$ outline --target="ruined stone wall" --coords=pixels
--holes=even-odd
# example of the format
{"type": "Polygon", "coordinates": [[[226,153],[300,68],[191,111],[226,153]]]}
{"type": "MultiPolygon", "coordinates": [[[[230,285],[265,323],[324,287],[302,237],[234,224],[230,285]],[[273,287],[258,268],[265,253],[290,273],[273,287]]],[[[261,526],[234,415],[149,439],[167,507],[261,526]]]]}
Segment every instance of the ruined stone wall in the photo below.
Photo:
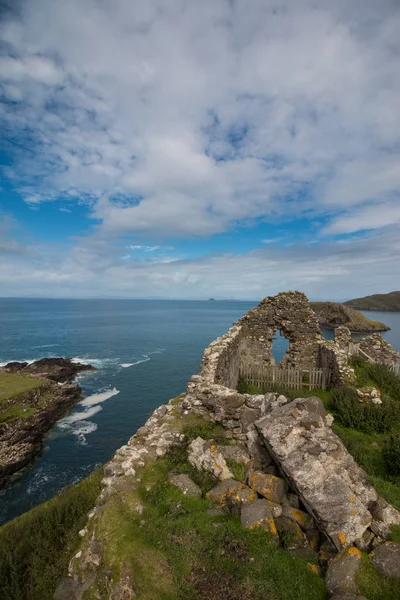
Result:
{"type": "Polygon", "coordinates": [[[378,333],[376,333],[369,336],[362,338],[360,342],[360,349],[368,355],[374,362],[391,365],[392,364],[397,364],[399,360],[399,353],[393,349],[391,345],[378,333]]]}
{"type": "Polygon", "coordinates": [[[241,325],[235,324],[226,334],[218,338],[208,346],[204,352],[200,370],[200,375],[206,385],[216,383],[235,389],[238,381],[240,365],[240,352],[239,350],[242,332],[241,325]]]}
{"type": "Polygon", "coordinates": [[[280,364],[293,367],[313,368],[317,366],[318,359],[319,345],[323,340],[316,317],[309,304],[307,297],[302,292],[293,292],[281,293],[276,296],[265,298],[259,305],[242,317],[239,322],[242,327],[242,336],[244,341],[241,347],[242,358],[254,362],[266,361],[270,364],[274,364],[272,353],[272,345],[275,334],[278,331],[289,340],[289,349],[280,364]]]}

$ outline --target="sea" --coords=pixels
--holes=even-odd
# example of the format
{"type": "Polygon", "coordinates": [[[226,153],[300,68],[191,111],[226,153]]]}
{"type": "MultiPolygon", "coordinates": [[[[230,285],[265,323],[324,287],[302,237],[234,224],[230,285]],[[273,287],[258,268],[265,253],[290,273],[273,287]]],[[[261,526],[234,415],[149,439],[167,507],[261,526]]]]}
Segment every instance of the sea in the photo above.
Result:
{"type": "MultiPolygon", "coordinates": [[[[75,300],[51,299],[14,299],[0,299],[0,365],[13,361],[33,361],[41,358],[65,356],[95,366],[97,370],[79,375],[76,381],[82,388],[83,398],[70,413],[55,424],[47,436],[44,451],[12,486],[0,493],[0,523],[5,523],[50,498],[70,484],[76,483],[110,459],[118,448],[124,444],[147,419],[153,410],[163,403],[185,391],[188,379],[198,371],[204,349],[213,340],[226,332],[229,327],[258,302],[240,301],[201,301],[98,299],[75,300]]],[[[386,323],[392,329],[383,335],[395,348],[400,349],[400,313],[367,312],[366,316],[386,323]]],[[[273,345],[273,352],[276,362],[280,360],[286,351],[289,342],[278,333],[273,345]]],[[[323,334],[330,340],[333,332],[328,331],[323,334]]]]}

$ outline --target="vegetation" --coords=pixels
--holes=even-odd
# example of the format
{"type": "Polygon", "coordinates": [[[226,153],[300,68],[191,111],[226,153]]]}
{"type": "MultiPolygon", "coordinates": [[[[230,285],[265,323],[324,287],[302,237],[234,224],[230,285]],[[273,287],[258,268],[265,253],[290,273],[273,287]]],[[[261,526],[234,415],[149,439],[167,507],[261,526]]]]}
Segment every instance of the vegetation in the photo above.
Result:
{"type": "Polygon", "coordinates": [[[400,475],[400,432],[397,432],[390,435],[385,441],[383,450],[383,454],[386,464],[389,473],[393,475],[400,475]]]}
{"type": "Polygon", "coordinates": [[[95,500],[100,491],[100,482],[103,470],[99,469],[89,477],[78,484],[70,487],[49,501],[35,508],[0,528],[0,580],[2,600],[51,600],[61,578],[66,575],[68,563],[79,542],[78,532],[85,526],[88,511],[93,507],[95,500]]]}
{"type": "Polygon", "coordinates": [[[340,422],[343,426],[355,429],[369,433],[377,432],[382,433],[388,432],[399,423],[400,413],[398,403],[387,396],[383,398],[383,403],[379,405],[368,402],[360,403],[356,390],[352,388],[343,387],[332,390],[330,396],[331,400],[331,404],[340,422]]]}
{"type": "Polygon", "coordinates": [[[385,311],[400,311],[400,291],[394,291],[387,294],[376,294],[347,301],[344,304],[358,310],[385,311]]]}
{"type": "Polygon", "coordinates": [[[41,388],[45,383],[43,380],[22,375],[0,372],[0,423],[16,418],[24,419],[35,413],[35,409],[25,400],[33,390],[41,388]]]}
{"type": "Polygon", "coordinates": [[[314,311],[317,317],[319,324],[322,328],[333,329],[341,325],[347,326],[352,332],[362,332],[387,331],[389,328],[381,322],[369,319],[355,309],[340,303],[330,302],[311,302],[311,307],[314,311]]]}
{"type": "Polygon", "coordinates": [[[327,595],[323,579],[311,571],[305,561],[278,547],[264,530],[243,530],[238,519],[227,515],[215,517],[209,514],[210,502],[205,498],[186,496],[168,483],[170,470],[182,472],[187,468],[185,454],[179,449],[173,451],[168,457],[148,466],[141,475],[142,484],[138,491],[128,490],[112,498],[97,516],[97,531],[101,531],[101,539],[107,539],[106,563],[105,568],[118,573],[122,577],[124,573],[130,573],[134,582],[135,592],[140,600],[188,600],[211,598],[215,600],[262,600],[267,597],[271,600],[325,600],[327,595]],[[142,503],[144,510],[140,516],[132,518],[132,505],[138,501],[142,503]]]}
{"type": "Polygon", "coordinates": [[[45,383],[44,380],[16,374],[1,372],[0,375],[0,403],[1,403],[14,397],[40,387],[45,383]]]}

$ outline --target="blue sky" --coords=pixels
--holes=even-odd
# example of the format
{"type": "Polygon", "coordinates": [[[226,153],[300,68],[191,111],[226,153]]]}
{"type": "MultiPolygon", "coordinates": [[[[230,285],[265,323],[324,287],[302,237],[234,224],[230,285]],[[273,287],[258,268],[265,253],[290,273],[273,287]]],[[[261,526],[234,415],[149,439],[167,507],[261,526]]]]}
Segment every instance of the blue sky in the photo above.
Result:
{"type": "Polygon", "coordinates": [[[312,298],[337,300],[400,288],[400,68],[399,53],[400,5],[394,0],[315,1],[309,0],[190,0],[82,1],[23,0],[3,6],[0,51],[1,142],[0,149],[0,296],[222,298],[256,299],[288,289],[301,289],[312,298]]]}

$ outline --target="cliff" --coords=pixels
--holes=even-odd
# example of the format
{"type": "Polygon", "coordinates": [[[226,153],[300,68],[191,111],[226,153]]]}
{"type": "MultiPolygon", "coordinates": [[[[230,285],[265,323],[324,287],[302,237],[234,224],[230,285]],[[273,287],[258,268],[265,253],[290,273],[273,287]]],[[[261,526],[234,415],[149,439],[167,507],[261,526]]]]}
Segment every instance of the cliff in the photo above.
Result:
{"type": "Polygon", "coordinates": [[[10,484],[18,475],[22,469],[29,465],[42,450],[44,437],[54,423],[68,413],[72,406],[81,399],[81,391],[78,385],[70,383],[80,371],[94,369],[91,365],[77,364],[66,358],[41,359],[29,365],[26,363],[10,363],[0,369],[0,490],[10,484]]]}
{"type": "Polygon", "coordinates": [[[320,327],[329,329],[333,329],[342,325],[346,326],[350,331],[362,333],[369,333],[387,331],[391,328],[380,322],[369,319],[353,308],[347,305],[333,302],[311,302],[310,304],[317,317],[320,327]]]}
{"type": "Polygon", "coordinates": [[[386,294],[376,294],[360,298],[350,300],[344,303],[345,305],[354,309],[361,310],[397,312],[400,311],[400,291],[394,291],[386,294]]]}

